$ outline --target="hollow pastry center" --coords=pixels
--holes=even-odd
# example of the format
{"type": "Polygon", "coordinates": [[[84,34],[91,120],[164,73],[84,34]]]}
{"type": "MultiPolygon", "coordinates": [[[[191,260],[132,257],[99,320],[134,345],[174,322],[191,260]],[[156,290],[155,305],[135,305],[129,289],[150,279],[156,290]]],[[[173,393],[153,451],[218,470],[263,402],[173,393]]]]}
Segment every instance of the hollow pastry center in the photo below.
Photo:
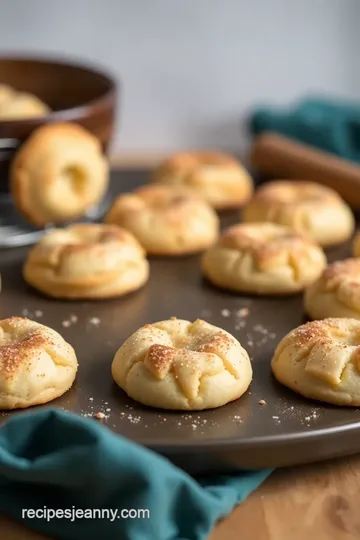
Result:
{"type": "Polygon", "coordinates": [[[87,178],[86,172],[82,168],[77,165],[69,165],[62,170],[61,174],[60,179],[63,184],[67,184],[68,188],[72,191],[81,195],[85,192],[88,183],[87,178]]]}

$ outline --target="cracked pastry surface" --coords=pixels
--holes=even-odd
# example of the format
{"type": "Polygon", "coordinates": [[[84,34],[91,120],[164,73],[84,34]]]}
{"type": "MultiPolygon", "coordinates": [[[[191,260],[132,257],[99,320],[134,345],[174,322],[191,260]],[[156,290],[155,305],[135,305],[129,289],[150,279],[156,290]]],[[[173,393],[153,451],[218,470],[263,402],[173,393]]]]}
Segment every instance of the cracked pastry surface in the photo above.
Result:
{"type": "Polygon", "coordinates": [[[316,281],[306,290],[304,298],[305,309],[310,318],[315,319],[322,319],[330,317],[343,317],[360,319],[360,259],[347,259],[342,261],[337,261],[327,266],[317,281],[316,281]]]}
{"type": "Polygon", "coordinates": [[[60,396],[70,389],[75,379],[78,365],[74,349],[55,330],[25,318],[13,317],[6,319],[0,320],[0,409],[8,409],[23,408],[46,403],[60,396]]]}
{"type": "Polygon", "coordinates": [[[210,205],[219,210],[239,207],[248,201],[253,191],[253,181],[246,169],[233,157],[224,153],[207,151],[208,152],[182,152],[174,155],[163,162],[154,173],[151,180],[154,182],[168,185],[188,187],[197,191],[210,205]]]}
{"type": "Polygon", "coordinates": [[[23,270],[24,278],[26,282],[47,295],[56,298],[85,299],[109,298],[123,295],[139,288],[147,282],[149,274],[149,265],[143,249],[131,233],[116,226],[97,224],[80,224],[61,229],[54,229],[45,234],[38,244],[31,249],[27,257],[23,270]]]}
{"type": "Polygon", "coordinates": [[[280,342],[275,351],[271,364],[272,372],[278,381],[296,392],[306,397],[338,405],[360,406],[360,321],[354,319],[330,318],[319,321],[312,321],[301,326],[292,331],[280,342]]]}
{"type": "Polygon", "coordinates": [[[115,355],[112,365],[112,375],[116,383],[132,398],[145,405],[164,409],[187,410],[199,410],[219,407],[240,397],[249,387],[252,377],[252,368],[248,353],[231,334],[202,320],[192,322],[173,318],[169,320],[145,325],[132,335],[119,349],[115,355]]]}
{"type": "Polygon", "coordinates": [[[322,249],[311,240],[289,228],[271,223],[252,223],[235,225],[225,230],[216,245],[211,248],[202,256],[202,270],[207,279],[217,286],[229,290],[257,294],[289,294],[299,292],[318,278],[326,264],[326,258],[322,249]]]}
{"type": "Polygon", "coordinates": [[[100,141],[79,125],[64,123],[62,124],[49,124],[38,128],[20,148],[13,160],[10,173],[10,182],[12,194],[18,210],[33,224],[41,227],[47,224],[54,224],[66,222],[78,218],[102,199],[108,187],[108,163],[102,152],[100,141]]]}
{"type": "Polygon", "coordinates": [[[255,222],[266,221],[288,226],[299,232],[305,233],[322,246],[334,245],[348,240],[353,233],[355,224],[353,215],[349,207],[333,189],[311,182],[291,181],[275,181],[266,183],[258,189],[248,205],[244,208],[243,217],[243,222],[255,222]]]}
{"type": "Polygon", "coordinates": [[[150,185],[138,189],[131,193],[121,195],[115,200],[111,209],[105,217],[104,222],[118,225],[127,229],[137,238],[149,255],[182,255],[202,251],[210,246],[217,240],[219,232],[219,218],[213,209],[204,201],[191,191],[183,188],[174,188],[167,186],[150,185]]]}

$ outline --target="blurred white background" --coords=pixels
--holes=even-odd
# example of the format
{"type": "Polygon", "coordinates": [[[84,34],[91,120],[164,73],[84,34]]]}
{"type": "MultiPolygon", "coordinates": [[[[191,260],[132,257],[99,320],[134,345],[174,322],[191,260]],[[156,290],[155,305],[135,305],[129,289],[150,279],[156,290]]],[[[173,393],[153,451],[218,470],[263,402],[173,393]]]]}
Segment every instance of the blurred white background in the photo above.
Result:
{"type": "Polygon", "coordinates": [[[187,147],[216,147],[237,151],[246,145],[245,126],[247,116],[253,107],[264,102],[283,105],[309,92],[325,92],[336,96],[358,98],[360,94],[359,38],[360,4],[358,0],[92,0],[2,0],[0,16],[0,52],[41,52],[65,54],[99,63],[108,68],[122,81],[121,107],[115,147],[126,154],[157,153],[187,147]]]}

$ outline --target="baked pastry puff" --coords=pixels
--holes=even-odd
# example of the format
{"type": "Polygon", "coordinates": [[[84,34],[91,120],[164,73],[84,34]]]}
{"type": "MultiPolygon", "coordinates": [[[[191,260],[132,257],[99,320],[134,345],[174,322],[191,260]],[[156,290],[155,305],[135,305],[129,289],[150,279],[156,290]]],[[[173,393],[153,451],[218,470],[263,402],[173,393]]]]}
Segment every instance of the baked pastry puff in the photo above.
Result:
{"type": "Polygon", "coordinates": [[[342,261],[337,261],[327,266],[319,277],[312,285],[308,287],[305,293],[304,300],[306,313],[313,319],[322,319],[332,317],[343,317],[360,319],[360,259],[347,259],[342,261]]]}
{"type": "Polygon", "coordinates": [[[225,153],[210,151],[206,152],[186,152],[178,153],[167,159],[156,169],[151,179],[154,182],[166,185],[187,187],[194,190],[215,209],[222,210],[240,207],[250,199],[253,191],[253,180],[243,165],[233,157],[225,153]]]}
{"type": "Polygon", "coordinates": [[[277,181],[266,183],[258,189],[249,204],[243,209],[243,222],[271,222],[290,227],[299,232],[306,234],[316,242],[325,247],[344,242],[350,238],[354,230],[354,217],[349,207],[334,190],[316,183],[296,181],[277,181]]]}
{"type": "Polygon", "coordinates": [[[326,264],[326,258],[322,249],[311,240],[287,227],[270,223],[249,223],[235,225],[224,230],[218,242],[203,255],[202,262],[203,273],[210,282],[219,287],[232,291],[261,295],[293,294],[302,290],[318,278],[326,264]]]}
{"type": "Polygon", "coordinates": [[[323,320],[309,322],[293,330],[283,338],[277,347],[271,362],[272,372],[279,382],[296,392],[306,397],[338,405],[360,406],[360,320],[341,318],[328,318],[323,320]]]}
{"type": "Polygon", "coordinates": [[[199,410],[219,407],[240,397],[248,388],[252,379],[252,368],[248,353],[231,334],[202,320],[189,321],[172,318],[168,320],[145,325],[132,335],[119,349],[115,355],[112,365],[112,375],[116,383],[132,398],[145,405],[164,409],[187,410],[199,410]]]}
{"type": "Polygon", "coordinates": [[[56,298],[73,299],[100,299],[120,296],[136,290],[143,286],[149,278],[149,265],[143,249],[134,237],[127,231],[115,226],[96,224],[80,224],[61,229],[52,229],[30,250],[22,272],[26,282],[46,295],[56,298]]]}
{"type": "Polygon", "coordinates": [[[77,359],[73,348],[55,330],[25,318],[14,317],[0,320],[0,409],[10,409],[23,408],[46,403],[60,396],[70,389],[75,379],[78,367],[77,359]]]}
{"type": "Polygon", "coordinates": [[[33,224],[40,227],[50,224],[62,223],[76,219],[83,215],[91,208],[101,201],[108,187],[108,163],[102,152],[100,141],[79,125],[68,123],[61,124],[49,124],[38,128],[20,148],[13,160],[10,173],[10,181],[12,194],[18,210],[33,224]]]}
{"type": "Polygon", "coordinates": [[[120,195],[114,202],[104,221],[110,224],[116,224],[129,230],[138,240],[149,255],[167,255],[172,256],[189,254],[202,251],[209,247],[217,240],[219,232],[219,218],[212,208],[194,192],[183,188],[158,185],[150,185],[138,189],[131,193],[120,195]]]}

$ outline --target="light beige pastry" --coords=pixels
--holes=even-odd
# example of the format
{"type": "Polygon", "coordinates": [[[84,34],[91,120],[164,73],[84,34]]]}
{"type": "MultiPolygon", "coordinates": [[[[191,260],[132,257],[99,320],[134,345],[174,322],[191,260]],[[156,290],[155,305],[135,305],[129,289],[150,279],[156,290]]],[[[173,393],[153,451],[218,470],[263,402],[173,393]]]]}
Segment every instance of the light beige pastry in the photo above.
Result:
{"type": "Polygon", "coordinates": [[[305,233],[322,246],[327,246],[340,243],[349,239],[354,229],[354,217],[349,207],[334,190],[316,183],[296,181],[276,181],[265,184],[259,188],[252,199],[243,211],[243,221],[248,222],[266,221],[288,226],[300,232],[305,233]]]}
{"type": "Polygon", "coordinates": [[[182,255],[201,251],[207,248],[215,242],[219,233],[219,220],[214,210],[204,201],[195,194],[185,188],[152,185],[143,187],[131,193],[120,195],[115,201],[109,212],[105,217],[105,222],[118,225],[130,230],[150,255],[182,255]]]}
{"type": "Polygon", "coordinates": [[[48,296],[67,299],[97,299],[115,297],[137,290],[147,282],[149,274],[149,265],[143,249],[134,237],[129,232],[114,226],[95,224],[78,224],[67,228],[50,230],[30,251],[24,266],[23,273],[26,282],[48,296]]]}
{"type": "Polygon", "coordinates": [[[300,394],[306,397],[338,405],[360,406],[360,321],[354,319],[338,318],[329,318],[318,321],[312,321],[297,328],[284,337],[277,347],[271,362],[271,367],[274,375],[279,382],[300,394]]]}
{"type": "Polygon", "coordinates": [[[189,410],[199,410],[219,407],[240,397],[248,388],[252,378],[252,368],[247,352],[231,334],[202,320],[189,321],[173,318],[169,320],[145,325],[132,335],[119,349],[115,355],[112,365],[112,375],[116,383],[132,398],[145,405],[166,409],[189,410]]]}
{"type": "Polygon", "coordinates": [[[36,130],[18,151],[12,163],[10,176],[12,193],[16,205],[20,212],[31,222],[37,226],[43,226],[47,224],[60,223],[78,218],[102,199],[108,187],[108,164],[102,152],[100,141],[79,125],[63,123],[45,125],[36,130]]]}
{"type": "Polygon", "coordinates": [[[270,223],[237,224],[225,230],[216,245],[211,248],[203,255],[202,264],[203,274],[215,285],[232,291],[256,294],[289,294],[299,292],[318,278],[326,264],[325,255],[321,248],[311,240],[287,227],[270,223]]]}
{"type": "Polygon", "coordinates": [[[304,299],[305,309],[310,318],[315,319],[322,319],[330,317],[343,317],[360,319],[360,259],[347,259],[343,261],[337,261],[327,266],[320,277],[306,290],[304,299]]]}
{"type": "Polygon", "coordinates": [[[6,121],[19,120],[45,116],[51,112],[49,107],[37,97],[29,93],[15,93],[7,100],[1,102],[1,94],[0,97],[0,121],[6,121]]]}
{"type": "Polygon", "coordinates": [[[46,403],[60,396],[69,390],[75,379],[78,366],[76,355],[72,347],[55,330],[25,318],[13,317],[0,321],[0,409],[8,409],[23,408],[46,403]]]}
{"type": "Polygon", "coordinates": [[[178,153],[165,160],[154,173],[152,181],[167,185],[188,187],[195,190],[212,206],[218,210],[240,207],[249,200],[253,191],[253,181],[246,169],[233,157],[224,153],[208,151],[209,152],[188,152],[178,153]]]}

